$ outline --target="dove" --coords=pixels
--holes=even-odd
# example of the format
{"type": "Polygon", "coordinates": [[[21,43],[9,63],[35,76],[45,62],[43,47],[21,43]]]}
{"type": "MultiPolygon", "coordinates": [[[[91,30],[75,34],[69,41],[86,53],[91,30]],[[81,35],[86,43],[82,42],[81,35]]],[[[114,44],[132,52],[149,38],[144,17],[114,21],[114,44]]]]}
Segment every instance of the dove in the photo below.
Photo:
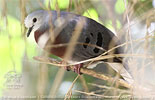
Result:
{"type": "MultiPolygon", "coordinates": [[[[50,11],[42,10],[38,10],[29,14],[25,19],[25,26],[28,28],[27,37],[33,32],[36,43],[42,48],[45,49],[45,46],[47,43],[52,38],[50,37],[54,38],[54,41],[50,43],[52,44],[50,45],[65,44],[69,43],[71,38],[72,38],[73,34],[76,30],[75,28],[77,24],[77,23],[81,21],[81,19],[83,20],[83,24],[77,43],[74,48],[75,48],[71,56],[71,59],[67,62],[77,62],[90,59],[99,56],[113,47],[118,45],[117,37],[109,29],[92,19],[87,17],[68,12],[62,11],[58,12],[54,10],[50,11]],[[54,30],[54,35],[52,36],[50,29],[54,30]],[[110,45],[112,42],[113,46],[111,48],[110,45]]],[[[63,58],[66,52],[67,46],[68,45],[63,46],[54,48],[51,47],[49,51],[50,53],[55,55],[61,58],[63,58]]],[[[79,74],[80,74],[80,68],[84,65],[82,64],[79,64],[75,65],[75,72],[79,74]]],[[[116,54],[122,53],[120,48],[117,48],[112,52],[116,54]]],[[[121,58],[119,58],[116,57],[111,61],[121,63],[121,58]]],[[[102,61],[108,61],[108,59],[106,59],[102,61]]]]}

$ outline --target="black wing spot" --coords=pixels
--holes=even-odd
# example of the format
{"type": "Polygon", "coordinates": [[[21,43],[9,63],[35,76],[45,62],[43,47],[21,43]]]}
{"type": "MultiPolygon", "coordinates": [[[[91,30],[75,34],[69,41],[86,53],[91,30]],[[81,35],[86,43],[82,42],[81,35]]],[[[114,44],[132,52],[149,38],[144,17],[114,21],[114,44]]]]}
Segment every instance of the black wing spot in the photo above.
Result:
{"type": "Polygon", "coordinates": [[[98,47],[97,49],[96,47],[93,51],[96,53],[100,52],[99,51],[98,47]]]}
{"type": "MultiPolygon", "coordinates": [[[[99,32],[98,32],[96,45],[100,47],[102,46],[103,38],[102,39],[102,34],[99,32]]],[[[96,53],[100,52],[99,51],[98,47],[97,49],[96,47],[93,51],[96,53]]]]}
{"type": "Polygon", "coordinates": [[[100,47],[102,46],[102,40],[103,42],[102,34],[99,32],[98,34],[97,41],[96,45],[100,47]]]}
{"type": "Polygon", "coordinates": [[[86,48],[87,48],[88,44],[90,41],[91,40],[87,37],[85,41],[86,44],[83,44],[83,47],[86,48]]]}
{"type": "Polygon", "coordinates": [[[92,37],[93,37],[93,33],[90,33],[92,37]]]}

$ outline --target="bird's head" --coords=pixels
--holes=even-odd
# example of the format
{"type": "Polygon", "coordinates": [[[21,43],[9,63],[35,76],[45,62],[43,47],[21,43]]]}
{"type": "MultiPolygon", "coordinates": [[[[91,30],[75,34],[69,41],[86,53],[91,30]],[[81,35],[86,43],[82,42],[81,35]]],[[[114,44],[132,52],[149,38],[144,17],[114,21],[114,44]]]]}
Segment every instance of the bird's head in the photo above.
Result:
{"type": "Polygon", "coordinates": [[[45,22],[45,20],[48,14],[48,12],[43,10],[40,10],[33,12],[26,17],[25,22],[25,26],[28,28],[27,37],[29,36],[31,32],[34,32],[40,28],[42,24],[43,25],[45,22]]]}

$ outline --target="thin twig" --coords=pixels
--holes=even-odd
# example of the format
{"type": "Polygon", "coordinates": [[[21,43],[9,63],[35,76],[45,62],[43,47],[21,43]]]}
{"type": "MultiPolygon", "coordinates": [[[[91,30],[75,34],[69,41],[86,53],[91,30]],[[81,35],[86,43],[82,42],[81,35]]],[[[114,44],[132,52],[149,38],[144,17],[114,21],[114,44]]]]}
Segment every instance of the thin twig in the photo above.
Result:
{"type": "Polygon", "coordinates": [[[61,64],[57,61],[56,60],[52,61],[54,59],[42,57],[33,57],[34,59],[42,62],[43,63],[51,64],[57,66],[72,66],[78,64],[84,63],[92,61],[98,61],[106,59],[108,59],[116,57],[132,57],[141,58],[154,59],[154,56],[148,55],[134,54],[114,54],[112,55],[108,55],[100,57],[98,57],[86,60],[78,62],[72,63],[69,64],[69,63],[66,65],[61,64]]]}
{"type": "Polygon", "coordinates": [[[67,100],[67,98],[71,98],[72,93],[72,89],[76,81],[79,77],[79,74],[74,80],[72,83],[72,84],[67,93],[65,96],[64,100],[67,100]]]}
{"type": "Polygon", "coordinates": [[[79,78],[81,81],[81,83],[83,87],[85,92],[89,92],[89,90],[85,79],[84,76],[80,76],[80,78],[79,78]]]}
{"type": "MultiPolygon", "coordinates": [[[[114,80],[114,78],[107,76],[103,75],[105,74],[100,74],[90,69],[85,68],[81,68],[80,72],[84,74],[86,74],[99,79],[103,80],[110,81],[114,80]]],[[[53,64],[57,65],[58,63],[58,62],[54,60],[54,61],[50,59],[46,58],[47,59],[40,57],[35,57],[34,59],[39,61],[40,62],[53,65],[53,64]]],[[[120,79],[116,81],[116,83],[127,88],[131,88],[131,85],[126,82],[123,80],[120,79]]],[[[74,67],[72,66],[68,66],[69,69],[73,71],[74,71],[74,67]]],[[[61,67],[62,69],[62,66],[58,66],[56,67],[61,67]]]]}
{"type": "Polygon", "coordinates": [[[111,91],[115,90],[121,92],[128,93],[132,93],[128,90],[121,89],[114,87],[110,87],[103,85],[96,84],[92,83],[87,83],[90,85],[95,87],[102,88],[109,90],[113,90],[111,91]]]}

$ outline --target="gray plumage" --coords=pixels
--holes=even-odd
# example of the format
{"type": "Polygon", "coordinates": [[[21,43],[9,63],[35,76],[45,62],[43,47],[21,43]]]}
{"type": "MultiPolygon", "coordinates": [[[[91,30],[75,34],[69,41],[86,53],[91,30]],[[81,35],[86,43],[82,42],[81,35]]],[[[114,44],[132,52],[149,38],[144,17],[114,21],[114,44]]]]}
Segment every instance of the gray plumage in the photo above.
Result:
{"type": "MultiPolygon", "coordinates": [[[[79,61],[89,59],[100,55],[106,51],[109,50],[109,46],[110,42],[111,42],[115,43],[112,45],[115,46],[117,45],[116,41],[113,40],[114,36],[116,39],[116,36],[108,29],[102,25],[92,19],[82,16],[66,12],[61,11],[59,16],[58,12],[54,11],[48,11],[41,10],[33,12],[29,15],[28,16],[25,21],[25,25],[29,28],[33,26],[34,33],[37,34],[39,34],[35,31],[39,31],[40,37],[43,33],[47,32],[46,33],[50,34],[49,29],[50,29],[50,25],[51,23],[55,30],[58,26],[59,22],[62,24],[66,24],[58,34],[56,38],[59,37],[59,42],[60,44],[67,43],[69,42],[72,36],[72,34],[75,29],[75,27],[80,19],[81,18],[85,19],[85,24],[84,22],[83,28],[80,34],[80,36],[77,42],[81,43],[85,43],[82,45],[83,44],[77,44],[73,53],[72,58],[73,61],[79,61]],[[33,23],[33,19],[36,18],[37,20],[37,22],[33,23]],[[102,50],[96,47],[101,47],[104,49],[102,50]],[[83,45],[85,44],[91,44],[91,46],[87,45],[83,45]]],[[[115,53],[119,53],[119,51],[120,50],[116,49],[115,53]]],[[[117,59],[116,59],[115,61],[121,61],[117,59]]]]}

